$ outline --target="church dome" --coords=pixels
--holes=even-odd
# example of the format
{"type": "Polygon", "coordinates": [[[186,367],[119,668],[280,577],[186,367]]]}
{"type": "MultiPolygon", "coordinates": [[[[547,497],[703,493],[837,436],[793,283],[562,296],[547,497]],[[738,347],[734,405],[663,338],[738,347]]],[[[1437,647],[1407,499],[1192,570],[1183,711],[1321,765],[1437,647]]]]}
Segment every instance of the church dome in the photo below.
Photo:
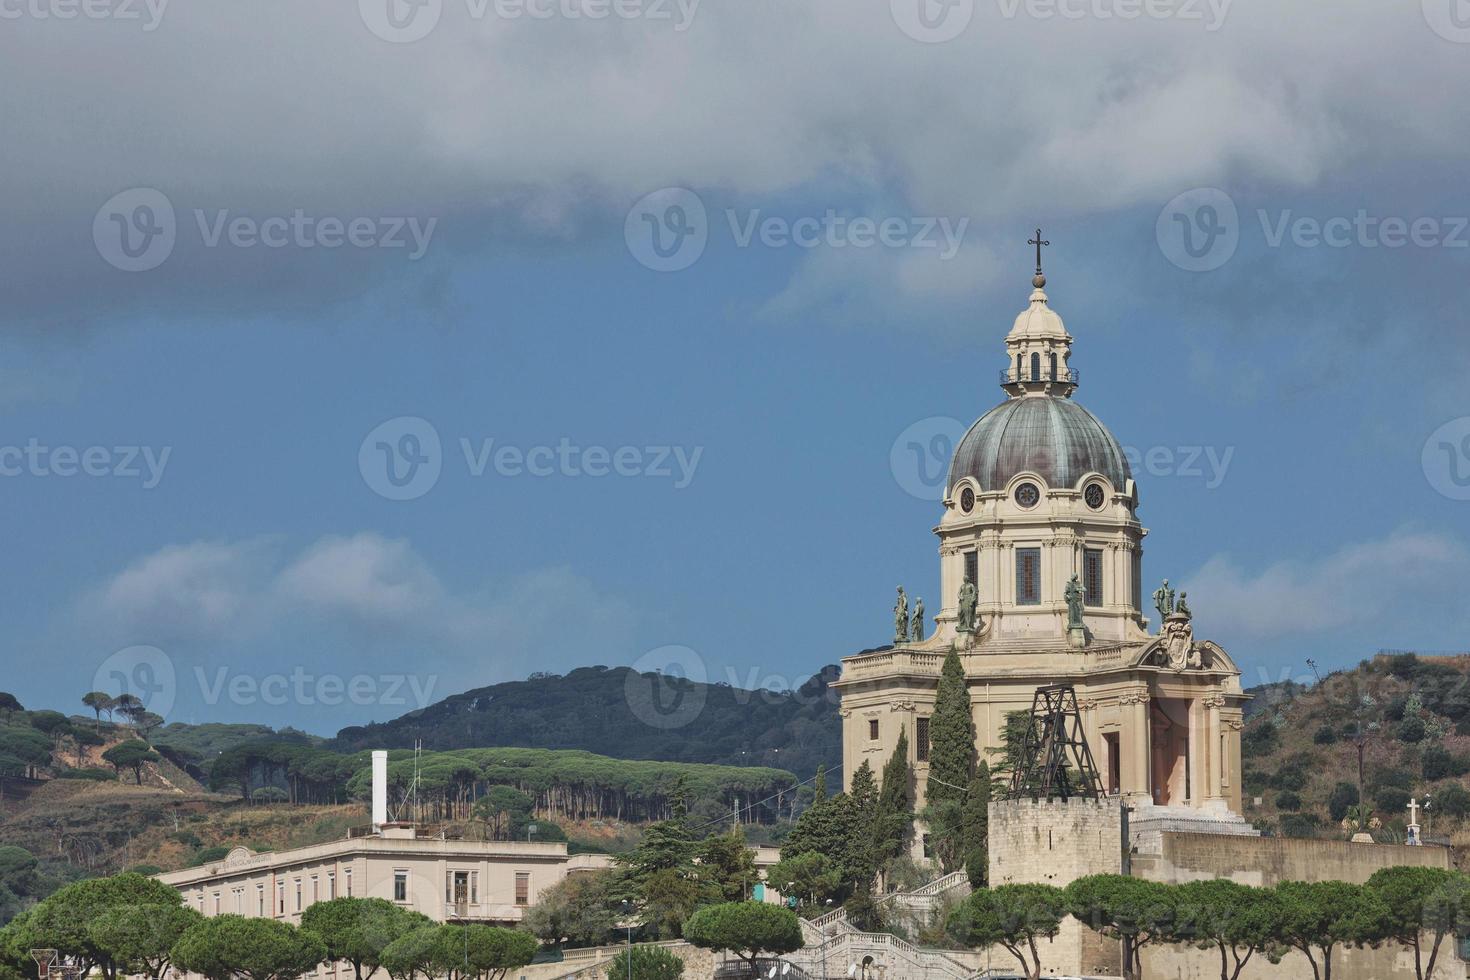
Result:
{"type": "Polygon", "coordinates": [[[1002,491],[1013,477],[1024,472],[1037,474],[1052,488],[1073,488],[1085,474],[1095,472],[1107,478],[1118,491],[1124,489],[1131,474],[1121,446],[1107,428],[1085,408],[1068,398],[1049,395],[1015,397],[996,406],[973,424],[961,441],[952,460],[947,487],[952,489],[959,480],[971,476],[983,491],[1002,491]]]}

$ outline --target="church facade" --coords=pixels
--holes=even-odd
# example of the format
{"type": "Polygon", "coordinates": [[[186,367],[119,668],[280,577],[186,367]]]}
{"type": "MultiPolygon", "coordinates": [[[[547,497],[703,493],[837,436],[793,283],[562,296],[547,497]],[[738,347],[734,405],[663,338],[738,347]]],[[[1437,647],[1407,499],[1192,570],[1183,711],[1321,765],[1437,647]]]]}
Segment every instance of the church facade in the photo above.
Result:
{"type": "Polygon", "coordinates": [[[844,659],[840,681],[845,784],[865,759],[878,772],[905,732],[920,796],[927,778],[928,728],[942,663],[953,648],[965,667],[981,759],[995,759],[1008,714],[1029,711],[1036,688],[1059,684],[1074,686],[1084,731],[1106,794],[1127,800],[1142,819],[1151,816],[1240,824],[1243,694],[1236,665],[1220,645],[1194,636],[1189,600],[1167,585],[1148,593],[1140,577],[1145,529],[1139,521],[1140,493],[1120,444],[1108,429],[1073,398],[1081,380],[1071,361],[1073,339],[1049,302],[1039,263],[1030,299],[1005,338],[1005,361],[998,380],[1006,398],[974,422],[953,453],[937,528],[941,601],[932,623],[910,618],[900,590],[893,645],[844,659]]]}

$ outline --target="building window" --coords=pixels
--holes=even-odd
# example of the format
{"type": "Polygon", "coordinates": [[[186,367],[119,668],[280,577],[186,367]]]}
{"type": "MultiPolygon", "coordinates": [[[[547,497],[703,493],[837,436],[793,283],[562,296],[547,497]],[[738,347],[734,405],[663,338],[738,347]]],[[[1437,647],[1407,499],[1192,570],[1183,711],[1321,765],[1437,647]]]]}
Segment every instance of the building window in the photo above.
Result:
{"type": "Polygon", "coordinates": [[[478,872],[470,872],[470,900],[472,904],[478,904],[478,872]]]}
{"type": "Polygon", "coordinates": [[[215,915],[219,915],[221,911],[221,893],[215,892],[213,895],[213,912],[215,915]]]}
{"type": "Polygon", "coordinates": [[[1058,375],[1057,374],[1058,363],[1057,356],[1054,352],[1049,354],[1050,380],[1056,380],[1058,375]]]}
{"type": "Polygon", "coordinates": [[[395,902],[403,903],[408,901],[408,870],[396,870],[394,873],[393,893],[395,902]]]}
{"type": "Polygon", "coordinates": [[[879,737],[879,721],[876,719],[869,719],[869,740],[877,740],[879,737]]]}
{"type": "Polygon", "coordinates": [[[977,566],[978,556],[976,551],[966,551],[963,556],[964,562],[963,581],[977,583],[977,566]]]}
{"type": "Polygon", "coordinates": [[[1103,576],[1103,554],[1101,549],[1084,549],[1083,576],[1083,584],[1085,592],[1084,603],[1088,606],[1098,607],[1104,605],[1103,576]]]}
{"type": "Polygon", "coordinates": [[[302,879],[298,878],[294,880],[295,888],[295,911],[300,912],[303,907],[303,884],[302,879]]]}
{"type": "Polygon", "coordinates": [[[336,878],[335,873],[328,873],[327,877],[328,887],[328,899],[336,899],[337,895],[336,888],[336,878]]]}
{"type": "Polygon", "coordinates": [[[316,874],[311,877],[311,888],[310,892],[312,905],[316,903],[320,900],[319,879],[316,874]]]}
{"type": "Polygon", "coordinates": [[[530,872],[517,872],[515,880],[515,905],[520,906],[525,906],[529,905],[530,872]]]}
{"type": "Polygon", "coordinates": [[[352,886],[352,869],[344,869],[343,875],[344,879],[344,889],[346,897],[352,897],[353,893],[352,886]]]}
{"type": "Polygon", "coordinates": [[[1032,380],[1041,380],[1041,367],[1040,354],[1036,352],[1032,352],[1030,359],[1030,372],[1032,380]]]}
{"type": "Polygon", "coordinates": [[[265,890],[264,885],[257,885],[257,916],[262,917],[266,915],[266,907],[265,890]]]}
{"type": "Polygon", "coordinates": [[[244,911],[243,902],[244,889],[233,889],[235,909],[235,915],[243,915],[244,911]]]}
{"type": "Polygon", "coordinates": [[[930,719],[926,717],[918,717],[916,721],[915,743],[916,749],[916,761],[921,762],[928,762],[930,748],[929,733],[930,719]]]}
{"type": "Polygon", "coordinates": [[[1131,585],[1132,605],[1135,610],[1142,610],[1142,592],[1141,555],[1134,551],[1132,562],[1132,580],[1131,585]]]}
{"type": "Polygon", "coordinates": [[[1040,572],[1040,548],[1023,548],[1016,551],[1016,601],[1018,605],[1039,605],[1041,601],[1040,572]]]}
{"type": "Polygon", "coordinates": [[[284,915],[286,911],[286,883],[283,881],[278,884],[278,915],[284,915]]]}

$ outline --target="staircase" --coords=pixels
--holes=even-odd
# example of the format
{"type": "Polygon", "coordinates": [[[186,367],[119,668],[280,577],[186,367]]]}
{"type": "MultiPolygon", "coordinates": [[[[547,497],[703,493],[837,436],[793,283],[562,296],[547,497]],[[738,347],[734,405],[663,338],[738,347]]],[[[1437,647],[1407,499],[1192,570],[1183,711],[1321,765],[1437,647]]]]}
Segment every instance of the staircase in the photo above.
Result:
{"type": "MultiPolygon", "coordinates": [[[[886,975],[921,980],[965,980],[977,976],[976,970],[944,951],[920,948],[892,934],[859,932],[848,920],[846,909],[840,908],[800,923],[806,947],[787,958],[813,976],[823,976],[824,968],[844,977],[850,964],[868,962],[884,968],[886,975]]],[[[968,876],[964,871],[940,877],[912,891],[891,893],[878,899],[879,906],[897,905],[909,913],[930,912],[945,898],[958,891],[968,894],[970,888],[968,876]]]]}

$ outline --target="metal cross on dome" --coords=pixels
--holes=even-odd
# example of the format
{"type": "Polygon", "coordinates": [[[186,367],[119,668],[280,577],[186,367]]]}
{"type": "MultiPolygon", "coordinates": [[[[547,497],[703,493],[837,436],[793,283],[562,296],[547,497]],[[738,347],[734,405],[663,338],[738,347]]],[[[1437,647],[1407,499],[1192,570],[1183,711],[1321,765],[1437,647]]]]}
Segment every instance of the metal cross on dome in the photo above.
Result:
{"type": "Polygon", "coordinates": [[[1034,239],[1027,242],[1028,245],[1034,245],[1036,248],[1036,272],[1039,276],[1042,272],[1042,254],[1041,250],[1043,246],[1049,246],[1051,243],[1047,240],[1042,240],[1042,230],[1038,228],[1034,239]]]}

